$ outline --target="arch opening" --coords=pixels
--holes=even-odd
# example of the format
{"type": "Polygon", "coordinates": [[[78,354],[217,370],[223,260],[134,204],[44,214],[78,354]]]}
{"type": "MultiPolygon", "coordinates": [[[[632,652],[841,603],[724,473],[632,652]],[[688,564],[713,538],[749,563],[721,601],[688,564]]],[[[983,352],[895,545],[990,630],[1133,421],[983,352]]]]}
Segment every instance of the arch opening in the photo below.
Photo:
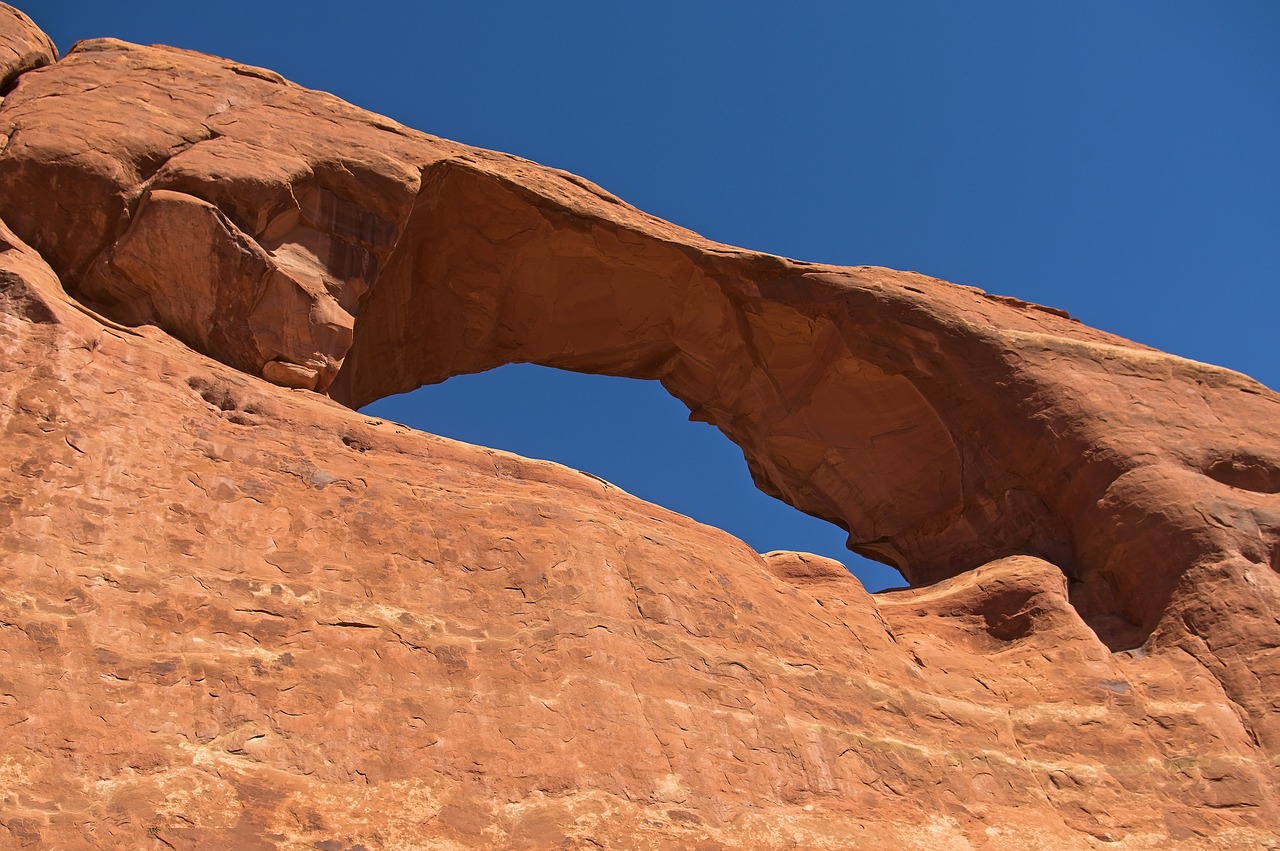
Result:
{"type": "Polygon", "coordinates": [[[712,424],[742,452],[755,487],[809,515],[829,520],[850,532],[850,550],[895,567],[912,585],[935,582],[1012,553],[1036,554],[1064,567],[1071,563],[1070,532],[1022,475],[985,448],[996,410],[988,389],[1009,370],[992,341],[959,337],[944,319],[923,313],[897,277],[872,270],[835,270],[720,246],[630,210],[616,200],[555,176],[507,175],[462,158],[429,165],[395,247],[360,303],[351,346],[327,394],[350,407],[512,363],[527,363],[591,374],[656,380],[700,421],[712,424]]]}
{"type": "Polygon", "coordinates": [[[685,407],[655,382],[565,371],[528,364],[511,364],[482,373],[456,376],[444,382],[378,400],[361,411],[435,434],[552,461],[599,476],[634,495],[730,533],[760,552],[783,549],[811,552],[841,561],[871,592],[908,585],[895,568],[857,555],[845,547],[845,533],[835,525],[806,514],[756,489],[739,448],[711,426],[689,419],[685,407]]]}

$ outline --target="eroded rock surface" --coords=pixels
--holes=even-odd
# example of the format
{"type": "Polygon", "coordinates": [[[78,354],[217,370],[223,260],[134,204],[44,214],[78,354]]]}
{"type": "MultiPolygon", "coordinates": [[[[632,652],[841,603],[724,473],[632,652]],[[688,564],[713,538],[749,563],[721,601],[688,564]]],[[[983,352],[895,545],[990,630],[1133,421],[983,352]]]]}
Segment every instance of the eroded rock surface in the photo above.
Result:
{"type": "MultiPolygon", "coordinates": [[[[7,780],[0,821],[14,844],[54,847],[284,847],[1061,848],[1266,847],[1276,834],[1280,715],[1280,397],[1245,376],[1157,352],[1081,325],[1056,311],[909,273],[813,265],[723,246],[649,216],[575,176],[427,136],[252,67],[176,49],[84,41],[57,63],[19,62],[0,112],[0,294],[1,550],[8,568],[0,594],[0,769],[7,780]],[[762,489],[848,528],[853,549],[895,563],[918,588],[871,596],[827,559],[792,553],[757,554],[734,539],[558,466],[426,436],[343,408],[514,360],[656,380],[740,445],[762,489]]],[[[34,30],[12,15],[0,33],[18,56],[34,30]]]]}

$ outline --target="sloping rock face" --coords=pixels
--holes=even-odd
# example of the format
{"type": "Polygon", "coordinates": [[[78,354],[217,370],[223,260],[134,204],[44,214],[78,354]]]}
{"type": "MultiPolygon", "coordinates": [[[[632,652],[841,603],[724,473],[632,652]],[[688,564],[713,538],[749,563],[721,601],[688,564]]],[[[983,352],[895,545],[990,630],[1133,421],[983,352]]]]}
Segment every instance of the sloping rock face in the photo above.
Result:
{"type": "Polygon", "coordinates": [[[646,215],[575,176],[427,136],[249,66],[175,49],[84,41],[59,61],[28,19],[0,14],[8,88],[0,112],[0,415],[4,477],[0,481],[0,723],[0,823],[11,846],[70,848],[1055,848],[1276,847],[1280,748],[1280,397],[1241,375],[1166,355],[1080,325],[1059,312],[904,272],[813,265],[723,246],[646,215]],[[351,411],[376,397],[514,361],[657,380],[738,444],[762,489],[849,529],[851,548],[896,564],[916,588],[871,596],[834,562],[798,553],[757,554],[737,540],[562,467],[428,436],[351,411]]]}

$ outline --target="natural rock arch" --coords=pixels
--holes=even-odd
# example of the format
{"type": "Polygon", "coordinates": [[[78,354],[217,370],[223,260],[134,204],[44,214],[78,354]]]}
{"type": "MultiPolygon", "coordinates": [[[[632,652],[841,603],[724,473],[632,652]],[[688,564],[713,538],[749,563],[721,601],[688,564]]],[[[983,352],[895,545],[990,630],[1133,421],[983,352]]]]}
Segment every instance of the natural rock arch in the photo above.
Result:
{"type": "Polygon", "coordinates": [[[99,40],[83,43],[52,68],[26,72],[6,100],[8,145],[0,162],[0,196],[16,233],[39,249],[79,297],[121,322],[158,324],[204,353],[278,383],[319,389],[352,406],[454,375],[517,361],[656,380],[741,447],[761,489],[849,529],[853,550],[895,564],[913,583],[930,583],[1013,553],[1043,556],[1069,575],[1075,605],[1113,646],[1134,646],[1159,625],[1172,600],[1204,604],[1204,579],[1226,570],[1232,581],[1275,560],[1280,518],[1272,483],[1280,467],[1276,394],[1239,374],[1169,356],[1081,325],[1060,312],[905,272],[813,265],[724,246],[647,215],[572,175],[420,134],[255,68],[184,52],[99,40]],[[190,70],[168,90],[164,122],[147,111],[155,65],[178,57],[190,70]],[[118,116],[106,125],[83,120],[93,113],[118,116]],[[76,89],[81,72],[99,82],[76,89]]]}
{"type": "MultiPolygon", "coordinates": [[[[1076,602],[1115,645],[1131,645],[1153,629],[1182,570],[1166,548],[1173,541],[1183,553],[1216,549],[1184,517],[1128,519],[1124,490],[1192,488],[1199,471],[1158,471],[1134,458],[1165,440],[1126,408],[1141,402],[1111,381],[1117,371],[1153,381],[1180,372],[1198,385],[1257,395],[1230,373],[1163,355],[1088,329],[1056,312],[914,275],[873,268],[834,269],[726,248],[659,226],[636,226],[548,202],[546,195],[460,159],[429,167],[401,238],[362,308],[352,348],[329,394],[349,405],[512,361],[655,380],[742,448],[757,484],[768,493],[850,530],[850,549],[894,565],[916,584],[936,581],[1009,554],[1035,554],[1056,563],[1075,580],[1076,602]],[[1098,446],[1116,437],[1098,433],[1099,420],[1140,420],[1116,431],[1136,440],[1121,451],[1098,446]],[[1116,528],[1130,523],[1163,526],[1152,538],[1117,540],[1116,528]],[[1110,488],[1125,477],[1141,483],[1110,488]]],[[[594,202],[618,202],[591,189],[594,202]]]]}
{"type": "Polygon", "coordinates": [[[814,266],[717,245],[638,211],[573,176],[419,134],[258,69],[182,51],[98,41],[21,60],[0,112],[0,289],[6,383],[0,386],[10,472],[0,510],[6,552],[16,554],[5,599],[6,715],[18,789],[2,814],[23,842],[222,843],[270,835],[322,846],[329,836],[500,844],[508,837],[547,845],[600,827],[607,841],[689,844],[705,826],[732,846],[877,844],[1090,847],[1105,840],[1160,848],[1181,841],[1257,847],[1274,834],[1280,591],[1280,398],[1244,376],[1162,354],[1074,323],[1060,313],[903,272],[814,266]],[[735,539],[565,469],[376,422],[306,390],[357,401],[513,359],[657,379],[740,443],[763,486],[852,527],[861,547],[903,564],[921,588],[868,596],[836,564],[790,552],[762,557],[735,539]]]}
{"type": "Polygon", "coordinates": [[[754,478],[762,490],[851,531],[851,549],[897,566],[916,582],[936,580],[1015,549],[1068,561],[1071,552],[1033,503],[975,518],[962,468],[982,461],[952,434],[960,430],[937,414],[937,405],[956,407],[945,354],[939,357],[939,331],[922,327],[905,347],[880,315],[868,323],[855,318],[865,293],[847,285],[851,276],[881,280],[865,311],[878,313],[899,294],[912,295],[890,272],[833,270],[703,244],[692,246],[600,219],[593,221],[543,205],[513,184],[457,160],[429,168],[401,239],[363,305],[350,352],[329,394],[349,405],[514,361],[660,381],[700,419],[713,423],[743,449],[754,478]]]}

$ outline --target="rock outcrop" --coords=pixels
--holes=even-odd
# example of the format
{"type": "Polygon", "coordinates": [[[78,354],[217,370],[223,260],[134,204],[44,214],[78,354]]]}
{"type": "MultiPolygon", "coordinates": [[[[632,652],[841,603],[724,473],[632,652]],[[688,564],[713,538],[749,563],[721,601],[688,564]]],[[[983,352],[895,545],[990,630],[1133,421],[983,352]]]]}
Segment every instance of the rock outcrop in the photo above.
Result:
{"type": "Polygon", "coordinates": [[[30,18],[17,9],[5,5],[0,7],[0,33],[4,34],[0,40],[0,95],[7,94],[17,77],[27,71],[54,63],[58,58],[56,48],[46,34],[38,28],[30,18]]]}
{"type": "Polygon", "coordinates": [[[891,269],[820,266],[720,245],[638,211],[586,181],[530,162],[433,138],[251,66],[171,48],[83,41],[60,60],[30,21],[8,9],[0,19],[7,93],[0,109],[0,422],[4,423],[0,542],[7,569],[0,591],[0,769],[7,781],[0,819],[13,844],[50,847],[425,848],[429,847],[1064,848],[1265,847],[1280,830],[1276,769],[1280,748],[1280,396],[1244,376],[1149,349],[1084,326],[1058,311],[891,269]],[[895,564],[916,588],[871,596],[832,562],[798,553],[757,554],[737,540],[562,467],[419,434],[350,410],[382,396],[515,361],[656,380],[737,443],[761,489],[849,529],[852,550],[895,564]]]}

